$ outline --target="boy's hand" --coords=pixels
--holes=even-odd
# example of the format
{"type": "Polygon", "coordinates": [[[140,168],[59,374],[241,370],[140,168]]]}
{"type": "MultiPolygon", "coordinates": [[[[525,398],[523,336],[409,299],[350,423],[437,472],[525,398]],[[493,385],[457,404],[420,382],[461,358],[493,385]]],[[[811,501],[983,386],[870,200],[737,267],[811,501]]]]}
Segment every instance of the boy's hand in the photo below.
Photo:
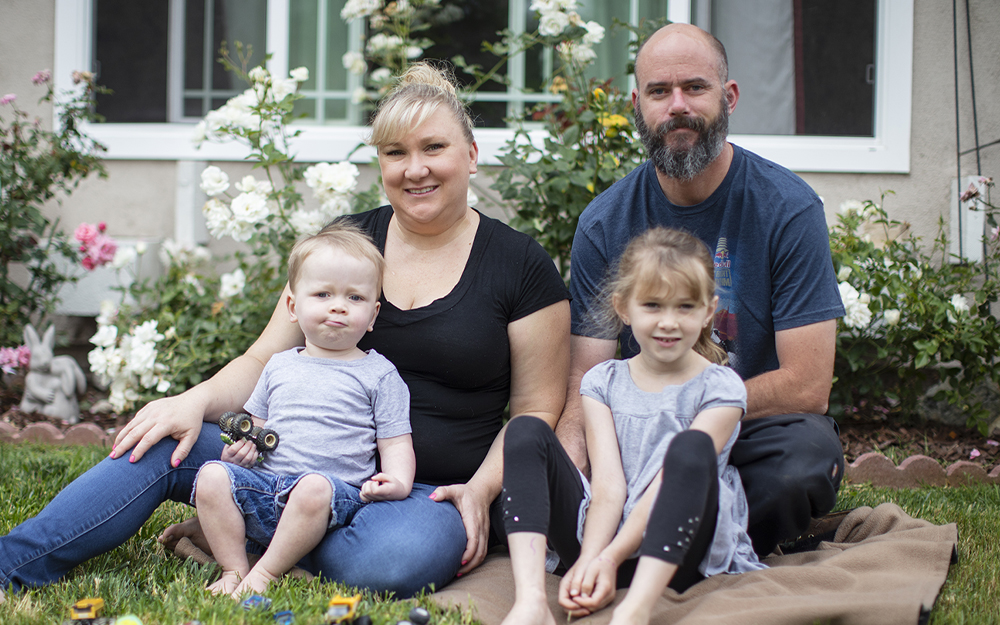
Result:
{"type": "Polygon", "coordinates": [[[405,486],[401,481],[389,474],[383,472],[376,474],[362,485],[361,490],[361,499],[366,502],[404,499],[409,495],[410,489],[405,486]]]}
{"type": "Polygon", "coordinates": [[[259,453],[254,443],[248,439],[241,439],[230,445],[226,445],[221,454],[221,460],[248,468],[253,468],[256,464],[259,453]]]}

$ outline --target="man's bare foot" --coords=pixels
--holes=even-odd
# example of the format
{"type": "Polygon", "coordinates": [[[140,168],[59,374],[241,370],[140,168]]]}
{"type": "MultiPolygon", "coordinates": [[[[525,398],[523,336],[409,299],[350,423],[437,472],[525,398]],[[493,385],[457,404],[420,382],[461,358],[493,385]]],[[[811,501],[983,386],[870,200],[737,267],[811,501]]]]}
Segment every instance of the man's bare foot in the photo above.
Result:
{"type": "Polygon", "coordinates": [[[261,594],[265,591],[269,583],[278,578],[259,567],[254,567],[241,582],[231,593],[232,598],[239,600],[245,594],[249,592],[255,594],[261,594]]]}
{"type": "Polygon", "coordinates": [[[540,600],[536,599],[531,601],[526,600],[522,601],[516,601],[514,606],[505,618],[501,625],[556,625],[555,619],[543,595],[540,600]]]}
{"type": "Polygon", "coordinates": [[[238,571],[224,571],[222,575],[218,580],[207,587],[210,592],[214,595],[223,594],[231,594],[240,585],[242,577],[238,571]]]}
{"type": "Polygon", "coordinates": [[[181,538],[188,538],[197,547],[208,555],[212,555],[211,548],[202,530],[199,519],[195,516],[167,527],[157,539],[159,543],[163,544],[166,549],[175,550],[177,543],[181,538]]]}

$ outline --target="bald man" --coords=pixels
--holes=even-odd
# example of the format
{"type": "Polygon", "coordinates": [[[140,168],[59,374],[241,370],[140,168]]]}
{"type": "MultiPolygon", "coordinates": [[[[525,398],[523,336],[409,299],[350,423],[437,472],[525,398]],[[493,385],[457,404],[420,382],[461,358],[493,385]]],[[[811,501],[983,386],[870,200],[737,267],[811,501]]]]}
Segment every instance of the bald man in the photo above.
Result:
{"type": "Polygon", "coordinates": [[[725,47],[714,36],[692,25],[672,24],[657,31],[639,48],[632,95],[636,126],[649,160],[594,200],[581,216],[572,248],[571,282],[573,322],[571,378],[567,404],[556,431],[578,466],[587,467],[579,388],[581,376],[595,364],[614,357],[620,344],[623,359],[638,352],[628,327],[618,336],[603,335],[590,320],[604,278],[631,238],[656,225],[694,232],[714,253],[719,300],[714,336],[729,354],[729,364],[745,380],[749,403],[730,462],[739,469],[749,503],[749,533],[759,556],[767,556],[780,542],[802,535],[812,519],[828,513],[834,505],[845,463],[835,421],[826,415],[834,368],[836,319],[844,313],[833,268],[822,202],[794,173],[728,142],[728,120],[739,100],[739,85],[729,78],[725,47]]]}

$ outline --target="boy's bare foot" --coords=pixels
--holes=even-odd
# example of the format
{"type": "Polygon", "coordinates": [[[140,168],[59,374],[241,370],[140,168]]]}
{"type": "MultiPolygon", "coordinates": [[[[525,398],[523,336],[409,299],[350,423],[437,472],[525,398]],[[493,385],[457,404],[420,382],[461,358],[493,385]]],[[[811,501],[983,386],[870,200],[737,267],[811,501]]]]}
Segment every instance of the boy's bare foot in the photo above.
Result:
{"type": "Polygon", "coordinates": [[[265,591],[269,583],[278,578],[259,567],[254,567],[243,580],[231,593],[232,598],[239,600],[246,593],[261,594],[265,591]]]}
{"type": "Polygon", "coordinates": [[[222,575],[218,580],[207,587],[210,592],[214,595],[223,594],[232,594],[235,589],[240,585],[242,577],[237,571],[224,571],[222,575]]]}
{"type": "Polygon", "coordinates": [[[555,619],[543,595],[540,600],[526,601],[516,601],[514,606],[505,618],[501,625],[556,625],[555,619]]]}
{"type": "Polygon", "coordinates": [[[201,527],[199,519],[195,516],[187,519],[179,523],[174,524],[166,528],[157,540],[171,551],[175,550],[178,541],[182,538],[188,538],[196,546],[208,555],[212,555],[211,549],[201,527]]]}

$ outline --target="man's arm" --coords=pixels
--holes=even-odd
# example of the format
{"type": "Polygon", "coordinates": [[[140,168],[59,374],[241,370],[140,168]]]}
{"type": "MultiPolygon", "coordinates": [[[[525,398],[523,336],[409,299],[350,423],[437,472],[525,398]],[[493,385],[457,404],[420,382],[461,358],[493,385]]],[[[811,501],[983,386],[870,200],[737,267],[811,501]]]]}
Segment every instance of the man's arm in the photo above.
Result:
{"type": "Polygon", "coordinates": [[[765,416],[803,413],[826,414],[832,382],[836,345],[837,319],[832,319],[776,332],[775,339],[779,368],[745,380],[748,396],[746,420],[765,416]]]}
{"type": "Polygon", "coordinates": [[[617,341],[572,335],[570,339],[570,374],[565,405],[556,427],[555,432],[559,440],[573,461],[589,477],[589,463],[586,444],[580,387],[583,375],[592,367],[614,357],[617,349],[617,341]]]}

